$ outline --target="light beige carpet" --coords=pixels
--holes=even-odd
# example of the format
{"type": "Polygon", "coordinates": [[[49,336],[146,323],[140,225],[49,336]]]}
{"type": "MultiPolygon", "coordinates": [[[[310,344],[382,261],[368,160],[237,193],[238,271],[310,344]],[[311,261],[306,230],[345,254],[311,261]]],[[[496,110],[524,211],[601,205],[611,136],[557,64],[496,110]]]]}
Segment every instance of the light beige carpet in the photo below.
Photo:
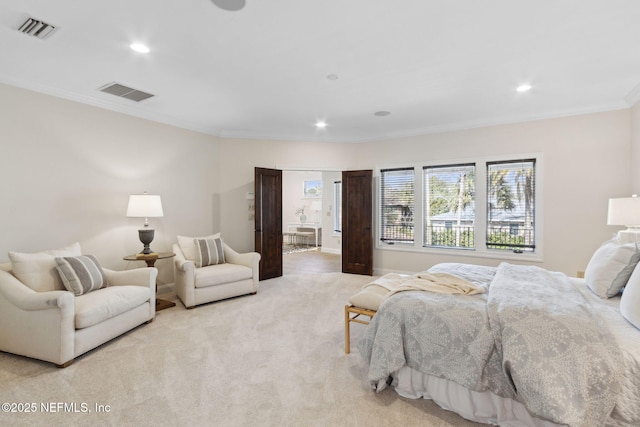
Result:
{"type": "Polygon", "coordinates": [[[352,328],[352,354],[344,355],[344,303],[371,277],[333,273],[303,275],[291,275],[261,282],[259,294],[214,303],[187,310],[178,302],[176,307],[159,312],[152,323],[140,327],[80,357],[67,369],[59,369],[50,364],[0,352],[0,403],[37,404],[35,413],[0,413],[0,424],[18,426],[50,425],[175,426],[378,426],[467,426],[478,425],[439,408],[430,401],[403,399],[390,389],[378,394],[371,391],[366,380],[366,366],[355,347],[366,326],[354,324],[352,328]],[[42,404],[48,405],[61,412],[43,412],[42,404]],[[96,412],[96,405],[108,408],[108,412],[96,412]]]}

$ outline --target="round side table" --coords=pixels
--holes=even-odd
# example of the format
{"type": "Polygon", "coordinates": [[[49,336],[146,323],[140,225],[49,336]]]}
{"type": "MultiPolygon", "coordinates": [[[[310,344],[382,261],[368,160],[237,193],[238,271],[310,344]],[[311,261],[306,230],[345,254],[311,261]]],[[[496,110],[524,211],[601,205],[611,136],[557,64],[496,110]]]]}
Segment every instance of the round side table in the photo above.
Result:
{"type": "MultiPolygon", "coordinates": [[[[155,262],[159,259],[165,259],[174,257],[176,253],[170,252],[158,252],[160,253],[141,254],[143,253],[135,254],[128,255],[122,258],[127,261],[145,261],[147,267],[155,267],[155,262]]],[[[171,301],[160,299],[156,297],[156,312],[164,309],[172,307],[176,305],[176,303],[171,301]]],[[[157,291],[157,282],[156,284],[156,293],[157,291]]]]}

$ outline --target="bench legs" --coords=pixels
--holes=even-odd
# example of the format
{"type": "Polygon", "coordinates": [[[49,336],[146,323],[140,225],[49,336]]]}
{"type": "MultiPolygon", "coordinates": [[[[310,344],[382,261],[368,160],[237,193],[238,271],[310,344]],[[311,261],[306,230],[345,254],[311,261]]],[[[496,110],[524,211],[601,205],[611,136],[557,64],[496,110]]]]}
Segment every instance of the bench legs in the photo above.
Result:
{"type": "Polygon", "coordinates": [[[351,305],[345,305],[345,353],[348,354],[350,353],[350,323],[353,322],[368,325],[371,320],[376,313],[376,311],[353,306],[351,305]],[[357,318],[361,315],[370,317],[368,321],[357,318]],[[352,318],[351,314],[355,314],[352,318]]]}

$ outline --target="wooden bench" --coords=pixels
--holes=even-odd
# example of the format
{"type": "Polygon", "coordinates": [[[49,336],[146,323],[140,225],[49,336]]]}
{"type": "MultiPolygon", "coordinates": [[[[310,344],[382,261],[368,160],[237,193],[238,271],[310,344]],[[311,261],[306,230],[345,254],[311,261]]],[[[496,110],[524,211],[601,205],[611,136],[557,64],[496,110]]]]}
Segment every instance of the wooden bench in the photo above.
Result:
{"type": "Polygon", "coordinates": [[[368,309],[358,307],[351,305],[345,305],[345,353],[348,354],[350,353],[350,323],[353,322],[368,325],[371,320],[376,313],[376,311],[368,309]],[[370,320],[363,320],[358,317],[362,315],[363,316],[368,316],[370,320]]]}

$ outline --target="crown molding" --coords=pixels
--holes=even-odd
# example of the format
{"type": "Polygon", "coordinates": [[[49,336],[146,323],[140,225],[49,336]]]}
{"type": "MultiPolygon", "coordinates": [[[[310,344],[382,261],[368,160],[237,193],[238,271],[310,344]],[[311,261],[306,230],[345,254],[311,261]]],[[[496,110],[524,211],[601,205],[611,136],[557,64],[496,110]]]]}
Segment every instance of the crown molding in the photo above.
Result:
{"type": "Polygon", "coordinates": [[[640,83],[638,83],[625,97],[625,101],[629,107],[633,107],[634,105],[640,101],[640,83]]]}
{"type": "Polygon", "coordinates": [[[355,143],[371,142],[416,137],[427,135],[522,123],[610,111],[629,108],[640,100],[640,83],[620,102],[587,108],[552,112],[547,114],[514,116],[490,120],[448,124],[383,133],[375,135],[358,136],[330,135],[330,130],[320,135],[303,134],[295,135],[269,134],[217,129],[177,119],[173,117],[126,105],[119,102],[93,98],[73,92],[38,84],[13,79],[0,75],[0,83],[18,87],[36,92],[116,112],[127,115],[209,135],[218,138],[264,140],[296,142],[355,143]]]}

